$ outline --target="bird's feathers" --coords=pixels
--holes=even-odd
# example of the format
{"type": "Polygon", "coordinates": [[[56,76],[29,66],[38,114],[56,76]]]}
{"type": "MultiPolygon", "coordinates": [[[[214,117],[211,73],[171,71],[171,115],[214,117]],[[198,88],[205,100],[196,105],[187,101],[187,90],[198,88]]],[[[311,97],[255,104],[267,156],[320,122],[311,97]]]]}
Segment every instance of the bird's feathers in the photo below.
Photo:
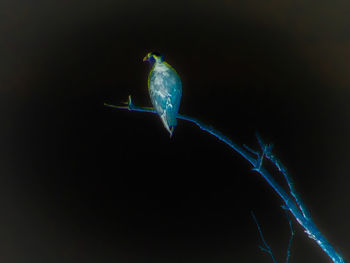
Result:
{"type": "Polygon", "coordinates": [[[153,106],[159,115],[165,127],[171,135],[177,123],[176,118],[180,103],[182,92],[182,86],[180,78],[176,72],[169,64],[164,61],[157,61],[153,66],[148,79],[148,85],[150,96],[153,106]]]}

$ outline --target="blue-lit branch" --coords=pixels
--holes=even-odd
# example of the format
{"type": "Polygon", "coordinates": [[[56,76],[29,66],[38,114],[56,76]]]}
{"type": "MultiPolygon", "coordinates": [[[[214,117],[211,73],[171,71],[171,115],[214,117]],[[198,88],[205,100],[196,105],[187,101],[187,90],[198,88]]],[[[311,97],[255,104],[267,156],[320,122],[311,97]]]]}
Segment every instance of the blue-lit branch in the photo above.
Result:
{"type": "MultiPolygon", "coordinates": [[[[259,248],[263,251],[267,253],[271,256],[273,263],[277,263],[277,262],[272,251],[272,250],[266,241],[262,232],[261,228],[255,215],[253,212],[254,211],[251,211],[251,215],[256,225],[260,236],[263,243],[263,246],[260,246],[259,244],[259,248]]],[[[285,263],[289,263],[291,247],[294,235],[295,234],[294,231],[293,227],[292,222],[288,213],[288,211],[284,205],[282,205],[282,208],[285,210],[289,226],[290,230],[290,236],[287,248],[286,259],[285,263]]]]}
{"type": "MultiPolygon", "coordinates": [[[[289,210],[285,210],[290,229],[290,236],[287,249],[286,259],[286,263],[289,263],[290,256],[290,252],[293,239],[295,233],[294,232],[293,225],[292,227],[292,222],[289,215],[287,211],[289,210]]],[[[285,209],[287,208],[283,206],[284,210],[285,209]]]]}
{"type": "MultiPolygon", "coordinates": [[[[309,238],[313,239],[332,260],[334,263],[345,263],[345,261],[341,255],[333,248],[316,226],[310,216],[310,215],[301,199],[295,190],[293,182],[285,167],[283,165],[272,152],[272,145],[266,144],[262,141],[261,137],[257,134],[257,139],[261,148],[261,152],[256,151],[246,146],[241,147],[219,132],[212,127],[206,125],[194,118],[184,115],[178,114],[177,119],[185,120],[193,123],[203,130],[213,135],[217,138],[225,143],[243,157],[252,165],[252,169],[261,175],[280,197],[284,203],[284,208],[291,213],[299,224],[303,227],[309,238]],[[288,185],[288,191],[286,192],[275,180],[272,176],[263,166],[264,159],[271,161],[282,174],[288,185]]],[[[156,113],[152,108],[135,106],[132,102],[130,95],[126,106],[117,106],[104,103],[105,106],[118,109],[126,109],[132,111],[138,111],[143,112],[156,113]]],[[[291,238],[290,240],[287,252],[287,259],[289,259],[290,252],[291,238]]]]}
{"type": "MultiPolygon", "coordinates": [[[[261,230],[261,228],[256,218],[254,213],[252,212],[251,211],[251,215],[254,221],[257,226],[259,234],[263,243],[263,246],[259,246],[259,248],[263,251],[267,253],[271,256],[273,263],[277,263],[277,262],[272,251],[272,250],[265,240],[265,239],[261,230]]],[[[290,248],[288,246],[287,256],[289,253],[290,248]]],[[[287,258],[287,262],[285,263],[288,263],[288,255],[287,258]]]]}

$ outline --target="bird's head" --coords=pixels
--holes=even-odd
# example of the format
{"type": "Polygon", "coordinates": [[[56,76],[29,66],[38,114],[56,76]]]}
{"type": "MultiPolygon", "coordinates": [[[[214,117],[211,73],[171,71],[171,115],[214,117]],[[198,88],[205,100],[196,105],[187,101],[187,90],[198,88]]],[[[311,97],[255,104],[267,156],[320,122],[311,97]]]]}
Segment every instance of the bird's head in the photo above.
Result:
{"type": "Polygon", "coordinates": [[[159,53],[155,52],[149,52],[143,59],[144,62],[147,61],[152,65],[155,63],[159,62],[163,62],[164,60],[164,56],[159,53]]]}

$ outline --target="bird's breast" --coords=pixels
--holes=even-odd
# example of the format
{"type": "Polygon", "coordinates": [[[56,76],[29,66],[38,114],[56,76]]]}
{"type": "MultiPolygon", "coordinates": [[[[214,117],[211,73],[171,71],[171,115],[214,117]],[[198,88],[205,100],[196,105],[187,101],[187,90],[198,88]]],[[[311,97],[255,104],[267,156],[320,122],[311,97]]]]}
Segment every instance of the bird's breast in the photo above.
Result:
{"type": "Polygon", "coordinates": [[[171,131],[170,127],[176,126],[176,118],[180,103],[182,90],[182,86],[181,81],[175,70],[173,69],[165,63],[159,65],[155,65],[150,73],[149,78],[149,91],[152,103],[155,109],[161,118],[164,125],[170,133],[171,131]]]}

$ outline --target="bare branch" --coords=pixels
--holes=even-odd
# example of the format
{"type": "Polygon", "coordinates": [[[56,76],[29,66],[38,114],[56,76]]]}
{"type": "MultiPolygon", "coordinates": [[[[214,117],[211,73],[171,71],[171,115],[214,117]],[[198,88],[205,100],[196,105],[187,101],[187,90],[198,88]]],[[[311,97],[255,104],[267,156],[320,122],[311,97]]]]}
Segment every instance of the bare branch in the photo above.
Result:
{"type": "Polygon", "coordinates": [[[259,246],[260,249],[265,252],[269,254],[271,257],[274,263],[278,263],[277,262],[272,251],[270,247],[265,240],[263,234],[261,230],[261,228],[257,220],[253,211],[251,211],[251,215],[254,221],[257,226],[259,234],[263,243],[263,246],[259,246]]]}
{"type": "MultiPolygon", "coordinates": [[[[272,188],[280,197],[283,200],[285,209],[291,213],[299,224],[303,227],[308,236],[313,239],[332,260],[334,263],[345,263],[345,261],[341,255],[335,250],[318,229],[311,218],[303,202],[296,192],[293,182],[286,169],[276,157],[272,153],[272,145],[266,145],[258,134],[257,138],[262,151],[261,155],[245,146],[243,148],[238,145],[212,127],[204,124],[193,117],[178,114],[177,118],[191,122],[195,124],[205,131],[213,135],[220,140],[225,143],[249,162],[253,166],[253,170],[259,173],[272,188]],[[263,167],[262,162],[264,157],[270,160],[284,176],[289,188],[289,193],[284,190],[274,179],[270,173],[263,167]],[[253,157],[257,155],[257,159],[253,157]]],[[[129,95],[127,106],[116,106],[109,104],[104,104],[106,106],[118,109],[127,109],[131,111],[137,111],[155,113],[154,109],[147,107],[142,107],[134,106],[129,95]]],[[[287,260],[289,260],[291,242],[294,232],[291,227],[292,234],[287,251],[287,260]]],[[[260,228],[258,225],[259,232],[261,232],[260,228]]]]}

